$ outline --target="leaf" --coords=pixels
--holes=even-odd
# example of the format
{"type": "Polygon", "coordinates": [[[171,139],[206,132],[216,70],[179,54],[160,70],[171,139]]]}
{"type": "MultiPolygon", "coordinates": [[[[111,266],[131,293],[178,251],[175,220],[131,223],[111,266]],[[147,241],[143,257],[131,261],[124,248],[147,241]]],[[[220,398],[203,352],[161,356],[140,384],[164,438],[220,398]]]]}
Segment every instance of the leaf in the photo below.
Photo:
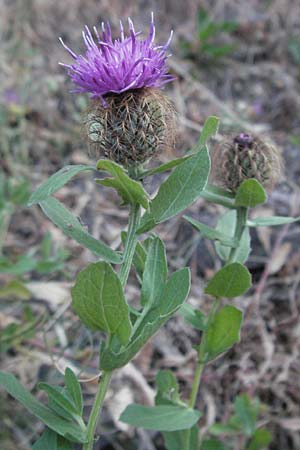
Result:
{"type": "Polygon", "coordinates": [[[201,412],[191,409],[178,406],[163,405],[152,407],[135,404],[131,404],[125,409],[120,418],[121,421],[130,425],[137,427],[141,427],[145,429],[163,431],[173,431],[186,429],[190,428],[198,421],[201,416],[201,412]]]}
{"type": "Polygon", "coordinates": [[[91,166],[81,165],[70,165],[64,167],[54,174],[49,178],[41,185],[38,188],[31,196],[28,203],[28,206],[39,203],[45,200],[58,190],[74,177],[74,176],[83,171],[90,170],[95,170],[95,167],[91,166]]]}
{"type": "Polygon", "coordinates": [[[177,158],[167,162],[157,167],[148,170],[142,173],[139,178],[142,179],[148,176],[151,176],[155,174],[162,173],[166,171],[170,170],[177,166],[181,164],[187,159],[191,157],[191,155],[189,156],[185,156],[181,158],[177,158]]]}
{"type": "Polygon", "coordinates": [[[33,444],[32,450],[73,450],[74,447],[73,447],[72,443],[68,441],[64,438],[58,435],[53,431],[47,428],[46,429],[42,435],[34,445],[33,444]]]}
{"type": "Polygon", "coordinates": [[[141,303],[144,307],[146,304],[150,306],[154,305],[156,301],[160,299],[164,286],[166,282],[167,274],[167,266],[166,253],[164,245],[162,241],[156,236],[150,243],[147,254],[143,276],[141,295],[141,303]]]}
{"type": "Polygon", "coordinates": [[[116,189],[118,193],[122,198],[125,204],[133,204],[131,205],[139,204],[146,209],[148,208],[148,195],[140,183],[130,178],[122,167],[116,163],[112,161],[106,160],[99,160],[97,164],[97,169],[107,171],[113,175],[113,178],[108,178],[101,180],[96,180],[97,183],[108,187],[112,187],[116,189]]]}
{"type": "Polygon", "coordinates": [[[200,195],[206,185],[210,169],[210,161],[207,148],[204,148],[196,154],[178,166],[164,182],[160,187],[156,197],[150,203],[150,210],[145,213],[141,220],[139,232],[149,231],[156,224],[160,223],[174,216],[192,204],[200,195]]]}
{"type": "Polygon", "coordinates": [[[44,390],[48,395],[50,401],[56,405],[64,418],[69,419],[75,418],[75,421],[78,417],[78,412],[76,408],[72,402],[63,394],[63,390],[61,388],[49,385],[50,384],[42,382],[38,384],[39,389],[44,390]]]}
{"type": "Polygon", "coordinates": [[[223,206],[230,209],[235,209],[236,207],[234,203],[234,197],[231,192],[225,191],[213,185],[210,184],[209,183],[201,193],[200,196],[209,202],[222,205],[223,206]]]}
{"type": "Polygon", "coordinates": [[[240,426],[234,425],[236,424],[227,423],[225,424],[213,424],[209,429],[209,433],[216,436],[227,435],[233,435],[240,434],[241,430],[240,426]]]}
{"type": "Polygon", "coordinates": [[[13,375],[0,371],[0,385],[14,398],[20,403],[30,412],[37,417],[52,430],[63,436],[68,437],[71,441],[82,443],[86,442],[86,434],[79,428],[77,423],[70,422],[58,416],[52,410],[41,403],[32,396],[13,375]]]}
{"type": "MultiPolygon", "coordinates": [[[[236,225],[236,211],[229,211],[220,217],[216,227],[216,230],[232,237],[234,236],[234,232],[236,225]]],[[[242,264],[247,260],[249,255],[251,251],[251,242],[250,235],[248,227],[246,227],[243,233],[236,252],[236,261],[242,264]]],[[[223,261],[227,261],[229,257],[230,249],[226,247],[219,242],[215,242],[215,248],[218,255],[223,261]]]]}
{"type": "MultiPolygon", "coordinates": [[[[186,442],[186,431],[176,431],[174,432],[163,432],[164,443],[167,450],[182,450],[186,442]]],[[[189,450],[199,450],[199,429],[196,423],[191,429],[190,435],[189,450]]]]}
{"type": "Polygon", "coordinates": [[[268,447],[269,445],[272,441],[272,436],[270,432],[266,429],[262,428],[261,429],[257,429],[254,433],[250,442],[246,449],[247,450],[260,450],[268,447]]]}
{"type": "Polygon", "coordinates": [[[251,276],[247,268],[238,262],[234,262],[225,266],[215,274],[213,278],[209,282],[205,290],[205,293],[213,296],[218,298],[220,297],[233,298],[239,296],[243,294],[250,288],[251,284],[251,276]]]}
{"type": "Polygon", "coordinates": [[[188,268],[184,268],[174,273],[173,273],[166,284],[162,295],[159,304],[149,310],[145,307],[143,312],[134,324],[134,330],[130,342],[125,349],[119,352],[115,352],[111,348],[105,349],[101,352],[100,359],[100,368],[103,370],[111,370],[122,367],[136,355],[143,346],[175,312],[177,312],[186,299],[190,288],[190,272],[188,268]]]}
{"type": "Polygon", "coordinates": [[[67,367],[65,371],[65,384],[69,393],[70,393],[78,414],[82,417],[83,407],[83,400],[81,388],[80,384],[76,376],[72,370],[68,367],[67,367]]]}
{"type": "Polygon", "coordinates": [[[202,443],[201,450],[228,450],[228,447],[220,441],[218,440],[212,439],[208,439],[210,440],[204,440],[202,443]]]}
{"type": "Polygon", "coordinates": [[[131,325],[129,317],[129,309],[125,299],[120,280],[109,264],[105,262],[97,262],[89,265],[79,273],[75,285],[71,290],[73,303],[72,301],[73,308],[85,325],[93,329],[104,331],[112,335],[116,334],[122,344],[126,344],[129,340],[131,332],[131,325]]]}
{"type": "Polygon", "coordinates": [[[295,218],[289,217],[276,216],[273,216],[269,217],[261,217],[253,219],[247,221],[247,225],[251,227],[266,226],[277,226],[296,222],[300,221],[300,217],[295,218]]]}
{"type": "Polygon", "coordinates": [[[230,247],[235,247],[237,246],[237,242],[230,236],[228,236],[219,231],[208,226],[192,218],[187,216],[183,216],[185,220],[186,220],[197,230],[202,234],[202,236],[211,240],[215,240],[220,242],[223,246],[230,247]]]}
{"type": "Polygon", "coordinates": [[[267,199],[267,195],[263,187],[256,179],[252,178],[253,179],[248,179],[242,182],[237,191],[236,195],[235,204],[242,207],[254,207],[260,204],[265,203],[267,199]]]}
{"type": "Polygon", "coordinates": [[[68,236],[73,238],[77,242],[92,251],[96,256],[112,263],[119,264],[122,262],[122,258],[118,254],[105,244],[92,236],[84,229],[80,223],[66,207],[56,199],[54,197],[50,197],[39,204],[46,216],[68,236]]]}
{"type": "Polygon", "coordinates": [[[219,118],[215,116],[211,116],[206,119],[206,120],[203,127],[198,143],[201,147],[205,145],[209,139],[217,134],[219,126],[219,122],[220,122],[219,118]]]}
{"type": "Polygon", "coordinates": [[[242,430],[246,436],[251,437],[255,431],[256,427],[257,413],[257,409],[252,406],[249,398],[247,394],[243,394],[236,397],[234,404],[236,414],[240,422],[242,430]]]}
{"type": "Polygon", "coordinates": [[[241,311],[233,306],[226,305],[217,313],[206,331],[205,352],[205,362],[213,359],[220,354],[228,350],[236,343],[240,342],[240,330],[243,316],[241,311]]]}
{"type": "MultiPolygon", "coordinates": [[[[5,298],[7,299],[11,297],[16,298],[23,300],[27,300],[31,298],[31,293],[28,289],[25,284],[20,281],[16,280],[12,280],[3,286],[0,287],[0,300],[1,298],[5,298]]],[[[0,271],[1,273],[1,268],[0,271]]]]}
{"type": "Polygon", "coordinates": [[[0,261],[0,273],[5,273],[7,274],[19,276],[31,271],[35,269],[37,264],[37,262],[32,256],[28,255],[24,254],[26,255],[21,255],[15,263],[13,263],[7,259],[1,258],[0,261]]]}
{"type": "Polygon", "coordinates": [[[176,378],[173,373],[169,370],[160,370],[157,374],[156,379],[157,393],[155,399],[155,404],[158,405],[171,404],[175,404],[173,405],[179,404],[180,400],[179,395],[179,386],[177,382],[176,378]]]}
{"type": "Polygon", "coordinates": [[[190,304],[187,303],[183,304],[179,311],[179,313],[184,319],[187,323],[191,325],[196,329],[201,330],[199,331],[204,331],[206,327],[206,316],[200,311],[194,308],[190,305],[190,304]]]}

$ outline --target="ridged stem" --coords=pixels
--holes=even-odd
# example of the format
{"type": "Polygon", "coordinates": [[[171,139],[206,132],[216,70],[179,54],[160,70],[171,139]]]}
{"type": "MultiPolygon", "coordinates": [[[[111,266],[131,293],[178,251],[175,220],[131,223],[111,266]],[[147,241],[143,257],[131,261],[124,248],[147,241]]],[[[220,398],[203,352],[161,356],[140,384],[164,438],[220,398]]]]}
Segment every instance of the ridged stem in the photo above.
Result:
{"type": "Polygon", "coordinates": [[[248,208],[244,207],[238,207],[237,210],[237,216],[235,230],[233,238],[238,243],[237,247],[231,248],[231,249],[227,263],[228,264],[235,262],[237,254],[239,247],[240,241],[244,232],[247,222],[248,212],[248,208]]]}

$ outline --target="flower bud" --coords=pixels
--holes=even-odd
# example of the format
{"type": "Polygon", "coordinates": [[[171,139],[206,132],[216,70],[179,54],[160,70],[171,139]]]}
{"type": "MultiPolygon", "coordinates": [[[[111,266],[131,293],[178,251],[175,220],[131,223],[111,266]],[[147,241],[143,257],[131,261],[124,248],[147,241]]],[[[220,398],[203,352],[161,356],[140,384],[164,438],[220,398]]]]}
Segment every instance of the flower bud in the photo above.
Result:
{"type": "Polygon", "coordinates": [[[231,191],[236,192],[241,183],[245,180],[250,178],[254,178],[261,183],[264,188],[271,190],[280,178],[282,166],[282,159],[278,149],[276,146],[261,139],[259,137],[244,133],[242,133],[237,136],[224,140],[218,145],[213,153],[212,162],[212,174],[214,182],[231,191]]]}

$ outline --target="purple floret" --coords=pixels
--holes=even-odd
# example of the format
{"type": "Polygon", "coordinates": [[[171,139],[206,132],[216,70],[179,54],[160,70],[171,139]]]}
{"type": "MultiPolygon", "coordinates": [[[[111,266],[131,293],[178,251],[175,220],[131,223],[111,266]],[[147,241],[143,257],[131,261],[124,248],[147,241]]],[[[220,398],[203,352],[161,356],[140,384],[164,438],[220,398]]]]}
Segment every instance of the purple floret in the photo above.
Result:
{"type": "Polygon", "coordinates": [[[59,63],[68,69],[68,74],[77,88],[71,92],[90,92],[93,98],[100,98],[105,105],[104,96],[109,93],[115,93],[119,94],[130,89],[139,89],[145,87],[159,87],[175,79],[168,72],[166,61],[168,56],[166,53],[172,37],[172,31],[166,44],[162,46],[154,46],[155,28],[152,14],[149,34],[146,39],[139,39],[140,32],[135,32],[133,24],[130,18],[128,19],[130,36],[125,37],[122,22],[120,22],[120,39],[113,40],[109,23],[102,23],[102,36],[100,36],[95,26],[94,29],[96,43],[87,25],[82,33],[86,49],[86,55],[77,55],[60,39],[62,44],[76,61],[71,65],[59,63]]]}

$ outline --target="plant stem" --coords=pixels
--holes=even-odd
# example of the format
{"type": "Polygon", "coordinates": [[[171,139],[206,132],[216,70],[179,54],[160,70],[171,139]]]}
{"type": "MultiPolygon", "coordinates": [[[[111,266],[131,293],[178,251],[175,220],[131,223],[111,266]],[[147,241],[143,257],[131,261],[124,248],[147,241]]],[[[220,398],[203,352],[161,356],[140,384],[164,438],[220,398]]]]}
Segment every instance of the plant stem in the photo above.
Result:
{"type": "Polygon", "coordinates": [[[123,263],[119,275],[120,280],[123,287],[124,288],[126,284],[129,274],[135,250],[137,240],[136,231],[138,227],[140,218],[140,205],[132,205],[130,210],[128,228],[123,257],[123,263]]]}
{"type": "Polygon", "coordinates": [[[240,240],[241,240],[244,231],[247,223],[248,209],[249,208],[243,207],[238,207],[237,210],[237,216],[235,230],[233,238],[237,241],[238,245],[238,246],[231,249],[227,263],[228,264],[234,262],[236,259],[237,253],[239,249],[240,240]]]}
{"type": "Polygon", "coordinates": [[[98,389],[92,409],[89,419],[87,427],[87,436],[88,442],[83,446],[83,450],[92,450],[94,442],[94,436],[99,414],[108,388],[112,374],[112,372],[102,372],[100,383],[98,389]]]}
{"type": "MultiPolygon", "coordinates": [[[[123,259],[123,263],[120,270],[119,277],[123,288],[125,287],[130,270],[135,250],[137,240],[136,233],[139,224],[140,216],[140,205],[132,205],[130,210],[128,228],[123,259]]],[[[93,450],[94,436],[98,419],[112,375],[112,371],[103,371],[92,409],[87,426],[87,443],[83,445],[83,450],[93,450]]],[[[108,346],[110,341],[108,340],[108,346]]]]}
{"type": "MultiPolygon", "coordinates": [[[[215,299],[207,319],[206,328],[204,331],[198,351],[198,360],[193,382],[190,397],[188,404],[189,408],[194,408],[196,403],[198,393],[201,381],[203,371],[206,363],[205,360],[205,352],[206,342],[207,336],[206,331],[213,320],[217,310],[219,303],[219,299],[215,299]]],[[[185,431],[184,446],[183,450],[189,450],[191,432],[191,428],[185,431]]]]}

